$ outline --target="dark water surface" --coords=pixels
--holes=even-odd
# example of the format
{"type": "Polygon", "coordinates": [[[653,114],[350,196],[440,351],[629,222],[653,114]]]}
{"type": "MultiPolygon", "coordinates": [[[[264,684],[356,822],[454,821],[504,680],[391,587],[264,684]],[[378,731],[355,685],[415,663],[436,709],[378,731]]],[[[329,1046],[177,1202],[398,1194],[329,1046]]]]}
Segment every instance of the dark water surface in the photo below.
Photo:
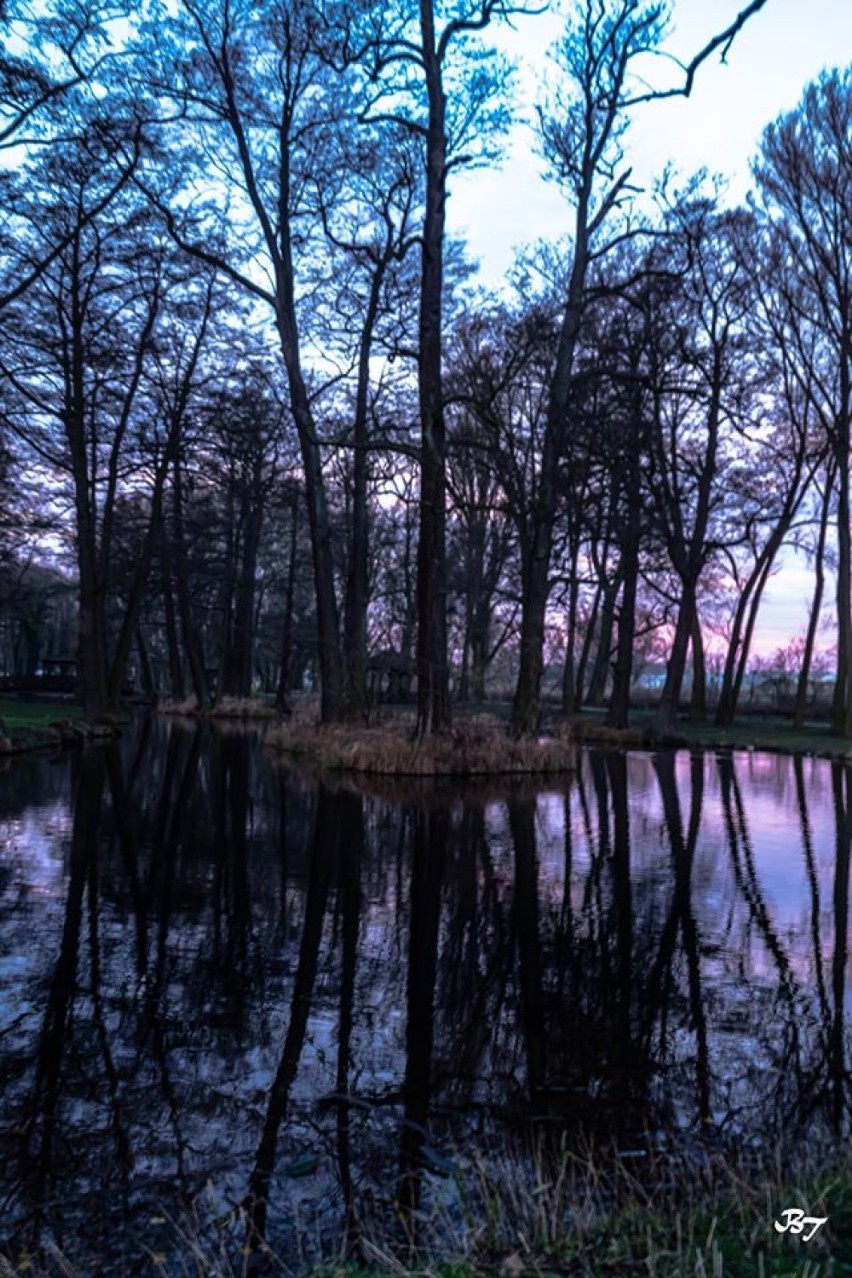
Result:
{"type": "Polygon", "coordinates": [[[655,1142],[730,1143],[746,1148],[846,1131],[850,1107],[847,1027],[851,771],[843,763],[743,753],[584,753],[577,776],[534,786],[334,788],[288,774],[250,734],[190,729],[148,720],[107,751],[17,763],[0,777],[0,1246],[11,1250],[56,1243],[82,1266],[117,1274],[153,1270],[145,1248],[168,1257],[169,1223],[186,1211],[237,1235],[246,1204],[282,1255],[335,1249],[345,1226],[378,1201],[410,1203],[478,1151],[518,1149],[532,1132],[570,1142],[610,1142],[637,1159],[655,1142]]]}

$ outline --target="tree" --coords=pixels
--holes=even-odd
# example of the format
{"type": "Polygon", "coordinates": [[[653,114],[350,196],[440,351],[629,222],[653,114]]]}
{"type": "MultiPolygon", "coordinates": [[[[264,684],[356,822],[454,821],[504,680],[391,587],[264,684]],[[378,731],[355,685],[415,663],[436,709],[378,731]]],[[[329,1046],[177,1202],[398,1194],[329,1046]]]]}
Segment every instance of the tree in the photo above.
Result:
{"type": "Polygon", "coordinates": [[[755,169],[761,209],[770,236],[779,247],[779,282],[789,302],[783,340],[789,345],[800,392],[807,397],[820,422],[833,457],[838,495],[836,519],[838,564],[836,594],[838,629],[837,679],[832,719],[835,732],[852,737],[852,535],[850,531],[850,477],[852,417],[852,162],[848,141],[852,128],[852,71],[828,71],[807,88],[800,106],[767,129],[755,169]]]}
{"type": "Polygon", "coordinates": [[[321,7],[308,0],[260,7],[231,4],[228,0],[184,0],[175,17],[163,15],[150,45],[161,50],[161,65],[147,68],[152,91],[167,94],[180,110],[176,127],[189,130],[195,153],[173,167],[170,184],[147,190],[181,249],[218,270],[272,310],[289,387],[290,406],[300,443],[311,544],[317,609],[323,720],[336,720],[343,714],[343,669],[328,500],[323,471],[323,450],[303,355],[301,286],[305,258],[310,250],[311,225],[304,226],[309,178],[324,166],[323,137],[334,122],[343,86],[333,64],[337,47],[321,7]],[[194,183],[200,180],[200,166],[212,167],[221,178],[204,213],[187,206],[194,183]]]}
{"type": "MultiPolygon", "coordinates": [[[[20,298],[8,309],[0,360],[4,421],[34,465],[52,478],[57,471],[70,490],[79,595],[79,684],[84,710],[93,717],[118,704],[150,563],[164,485],[178,443],[182,413],[160,422],[148,396],[146,375],[167,297],[192,288],[158,238],[147,207],[129,196],[92,219],[89,202],[111,178],[104,175],[104,154],[110,155],[114,140],[95,129],[67,147],[55,147],[32,163],[33,190],[26,215],[39,244],[59,247],[24,299],[20,298]],[[122,500],[133,494],[142,499],[145,511],[138,554],[124,600],[124,613],[113,636],[108,611],[117,520],[122,500]],[[44,191],[61,192],[48,201],[44,191]]],[[[209,290],[199,321],[202,339],[210,306],[209,290]]]]}
{"type": "Polygon", "coordinates": [[[504,0],[456,0],[445,18],[433,0],[420,0],[417,18],[407,16],[404,7],[388,5],[376,26],[374,76],[382,79],[366,117],[393,121],[420,140],[425,171],[417,356],[420,429],[420,517],[417,568],[418,637],[417,642],[418,707],[417,731],[421,735],[439,733],[449,726],[451,718],[447,646],[446,479],[446,431],[442,369],[445,249],[445,206],[451,169],[488,157],[496,135],[506,122],[504,68],[494,54],[469,46],[469,37],[497,20],[527,11],[504,0]]]}
{"type": "Polygon", "coordinates": [[[759,227],[751,216],[741,219],[742,238],[739,251],[754,302],[746,321],[753,385],[762,387],[757,406],[765,417],[732,476],[728,517],[739,520],[743,530],[742,553],[731,556],[736,595],[715,721],[722,726],[733,721],[747,666],[760,603],[780,550],[824,461],[825,441],[821,438],[808,385],[807,359],[802,365],[800,349],[789,339],[788,318],[803,299],[791,300],[784,282],[783,245],[759,227]],[[753,478],[756,471],[765,476],[757,491],[753,478]]]}
{"type": "MultiPolygon", "coordinates": [[[[12,0],[0,9],[0,31],[7,26],[21,53],[0,49],[0,151],[7,150],[22,160],[34,145],[42,150],[51,146],[68,147],[73,141],[86,146],[99,134],[101,146],[100,165],[105,181],[91,185],[77,215],[84,224],[100,216],[128,184],[138,165],[144,145],[144,126],[134,104],[109,76],[115,51],[111,39],[112,25],[127,17],[124,5],[106,0],[51,0],[38,15],[20,0],[12,0]],[[104,107],[105,87],[109,84],[108,109],[104,107]]],[[[4,210],[4,224],[0,232],[0,311],[22,296],[70,243],[71,229],[47,242],[29,233],[29,211],[18,175],[11,164],[0,175],[0,201],[4,210]]]]}
{"type": "Polygon", "coordinates": [[[624,233],[605,236],[607,226],[630,193],[630,170],[624,166],[622,143],[632,106],[655,98],[690,93],[696,70],[717,48],[727,49],[744,22],[761,8],[765,0],[749,4],[726,30],[713,38],[687,65],[682,85],[668,90],[636,90],[632,80],[635,60],[659,47],[665,31],[665,5],[627,0],[584,0],[578,17],[570,23],[558,52],[565,79],[553,103],[540,113],[543,147],[555,175],[574,203],[572,262],[564,298],[558,345],[551,383],[533,519],[533,533],[524,571],[520,666],[512,713],[513,728],[518,732],[535,732],[538,721],[543,645],[557,499],[557,470],[569,439],[569,405],[575,357],[587,296],[588,270],[624,233]]]}
{"type": "Polygon", "coordinates": [[[734,248],[737,214],[717,214],[711,203],[691,200],[676,210],[682,260],[682,282],[675,289],[665,313],[667,332],[659,375],[652,438],[655,501],[668,554],[679,581],[680,599],[664,685],[655,722],[659,731],[670,731],[676,717],[689,649],[698,623],[698,583],[720,540],[717,514],[724,501],[724,484],[732,437],[749,421],[748,372],[743,324],[752,300],[747,281],[734,248]]]}
{"type": "Polygon", "coordinates": [[[351,405],[345,410],[351,417],[351,430],[344,433],[345,442],[351,441],[351,510],[344,608],[345,710],[347,719],[357,723],[364,715],[367,691],[370,524],[369,497],[373,427],[379,412],[380,388],[372,383],[371,363],[377,347],[392,359],[410,331],[404,295],[414,283],[409,267],[411,250],[417,241],[413,229],[420,187],[416,171],[416,154],[409,134],[388,127],[382,137],[366,134],[355,125],[337,131],[332,140],[337,160],[313,176],[317,203],[326,237],[334,252],[333,261],[339,282],[328,326],[329,349],[340,349],[340,358],[354,365],[355,379],[351,405]]]}
{"type": "Polygon", "coordinates": [[[0,48],[0,148],[16,147],[33,135],[44,141],[59,125],[68,123],[67,102],[74,92],[92,81],[109,56],[109,30],[111,23],[126,16],[123,5],[87,0],[72,4],[54,1],[37,14],[21,0],[6,0],[0,10],[0,32],[5,28],[15,36],[20,54],[0,48]]]}

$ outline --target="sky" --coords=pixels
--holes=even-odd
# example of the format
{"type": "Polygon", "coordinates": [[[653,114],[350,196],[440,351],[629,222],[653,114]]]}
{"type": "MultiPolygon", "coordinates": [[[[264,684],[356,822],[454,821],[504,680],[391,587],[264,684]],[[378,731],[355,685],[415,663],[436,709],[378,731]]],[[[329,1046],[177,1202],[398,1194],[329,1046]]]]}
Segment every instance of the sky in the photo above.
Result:
{"type": "MultiPolygon", "coordinates": [[[[793,0],[771,0],[739,33],[723,65],[717,52],[699,71],[690,98],[676,98],[637,106],[626,144],[636,180],[648,188],[670,162],[686,176],[703,167],[728,179],[730,198],[741,199],[749,187],[749,166],[766,125],[798,104],[805,86],[825,68],[852,60],[852,0],[793,0]]],[[[507,138],[502,167],[459,172],[453,177],[447,224],[452,233],[465,233],[481,263],[483,283],[497,285],[510,265],[515,247],[543,236],[557,236],[569,223],[568,207],[555,185],[544,178],[545,163],[537,154],[534,132],[520,123],[507,138]]],[[[563,29],[565,23],[554,7],[539,16],[515,19],[514,28],[495,32],[494,42],[520,63],[514,113],[532,123],[537,102],[543,98],[549,67],[548,51],[563,29]]],[[[673,0],[671,33],[664,48],[686,61],[733,20],[747,0],[673,0]]],[[[677,69],[662,59],[647,67],[662,87],[677,82],[677,69]]],[[[563,0],[563,13],[571,1],[563,0]]]]}
{"type": "MultiPolygon", "coordinates": [[[[769,0],[740,32],[722,64],[718,52],[698,71],[691,95],[637,106],[625,146],[635,180],[647,189],[669,164],[687,177],[702,167],[725,178],[732,203],[742,199],[749,188],[751,163],[766,125],[798,104],[805,86],[825,69],[852,60],[852,0],[769,0]]],[[[507,137],[502,167],[455,174],[447,211],[448,230],[467,238],[472,253],[479,258],[482,284],[498,289],[511,265],[516,248],[541,238],[556,238],[570,226],[570,210],[554,184],[545,180],[532,129],[520,122],[507,137]]],[[[564,21],[554,7],[539,16],[516,19],[514,29],[497,32],[494,42],[520,63],[515,110],[520,120],[533,121],[536,103],[543,98],[549,66],[548,50],[561,33],[564,21]]],[[[781,569],[766,588],[754,650],[767,655],[805,630],[813,576],[803,557],[787,552],[781,569]]],[[[734,19],[747,0],[674,0],[670,34],[664,48],[685,62],[734,19]]],[[[677,67],[660,58],[647,68],[656,85],[669,87],[677,67]]]]}

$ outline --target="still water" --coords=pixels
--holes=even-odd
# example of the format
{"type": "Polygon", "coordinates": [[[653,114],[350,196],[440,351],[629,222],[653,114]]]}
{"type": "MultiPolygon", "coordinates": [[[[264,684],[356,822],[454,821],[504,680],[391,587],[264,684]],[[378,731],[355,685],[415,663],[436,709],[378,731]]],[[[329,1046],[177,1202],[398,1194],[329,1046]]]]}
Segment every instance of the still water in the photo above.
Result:
{"type": "Polygon", "coordinates": [[[114,746],[57,761],[30,759],[0,773],[0,1250],[60,1245],[85,1272],[151,1272],[151,1255],[167,1256],[171,1225],[188,1213],[203,1227],[237,1230],[245,1206],[281,1254],[332,1252],[363,1212],[382,1202],[410,1205],[475,1155],[521,1147],[533,1137],[613,1147],[637,1159],[654,1143],[752,1148],[846,1132],[850,1109],[847,969],[852,772],[843,763],[746,753],[583,753],[577,774],[558,781],[468,787],[328,785],[288,771],[252,736],[148,720],[114,746]]]}

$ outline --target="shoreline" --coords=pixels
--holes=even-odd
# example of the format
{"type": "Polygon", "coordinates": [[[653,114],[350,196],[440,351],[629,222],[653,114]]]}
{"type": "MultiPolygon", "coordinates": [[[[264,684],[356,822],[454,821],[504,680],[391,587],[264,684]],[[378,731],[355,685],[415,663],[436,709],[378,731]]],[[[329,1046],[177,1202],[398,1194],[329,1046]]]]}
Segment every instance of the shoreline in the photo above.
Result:
{"type": "Polygon", "coordinates": [[[25,755],[60,752],[81,748],[88,744],[103,744],[120,736],[121,728],[117,721],[90,722],[84,719],[78,707],[62,702],[17,702],[4,699],[0,704],[0,763],[25,755]]]}
{"type": "MultiPolygon", "coordinates": [[[[284,718],[262,703],[228,705],[201,712],[183,703],[180,707],[166,703],[151,710],[154,714],[261,730],[265,746],[279,756],[306,766],[340,774],[411,777],[474,778],[534,777],[575,770],[577,750],[584,746],[601,749],[652,751],[658,749],[759,752],[852,761],[852,741],[832,734],[827,724],[811,723],[798,730],[778,716],[742,716],[728,727],[681,718],[673,732],[661,736],[653,727],[653,711],[636,710],[634,722],[625,729],[609,728],[595,710],[569,717],[546,706],[539,736],[516,739],[507,730],[507,706],[495,703],[460,713],[447,737],[419,739],[413,738],[414,717],[410,709],[389,707],[383,720],[374,725],[318,724],[314,704],[298,706],[292,717],[284,718]]],[[[0,702],[0,761],[28,755],[75,749],[91,744],[104,744],[122,734],[119,722],[85,720],[79,708],[65,703],[16,703],[0,702]]]]}

